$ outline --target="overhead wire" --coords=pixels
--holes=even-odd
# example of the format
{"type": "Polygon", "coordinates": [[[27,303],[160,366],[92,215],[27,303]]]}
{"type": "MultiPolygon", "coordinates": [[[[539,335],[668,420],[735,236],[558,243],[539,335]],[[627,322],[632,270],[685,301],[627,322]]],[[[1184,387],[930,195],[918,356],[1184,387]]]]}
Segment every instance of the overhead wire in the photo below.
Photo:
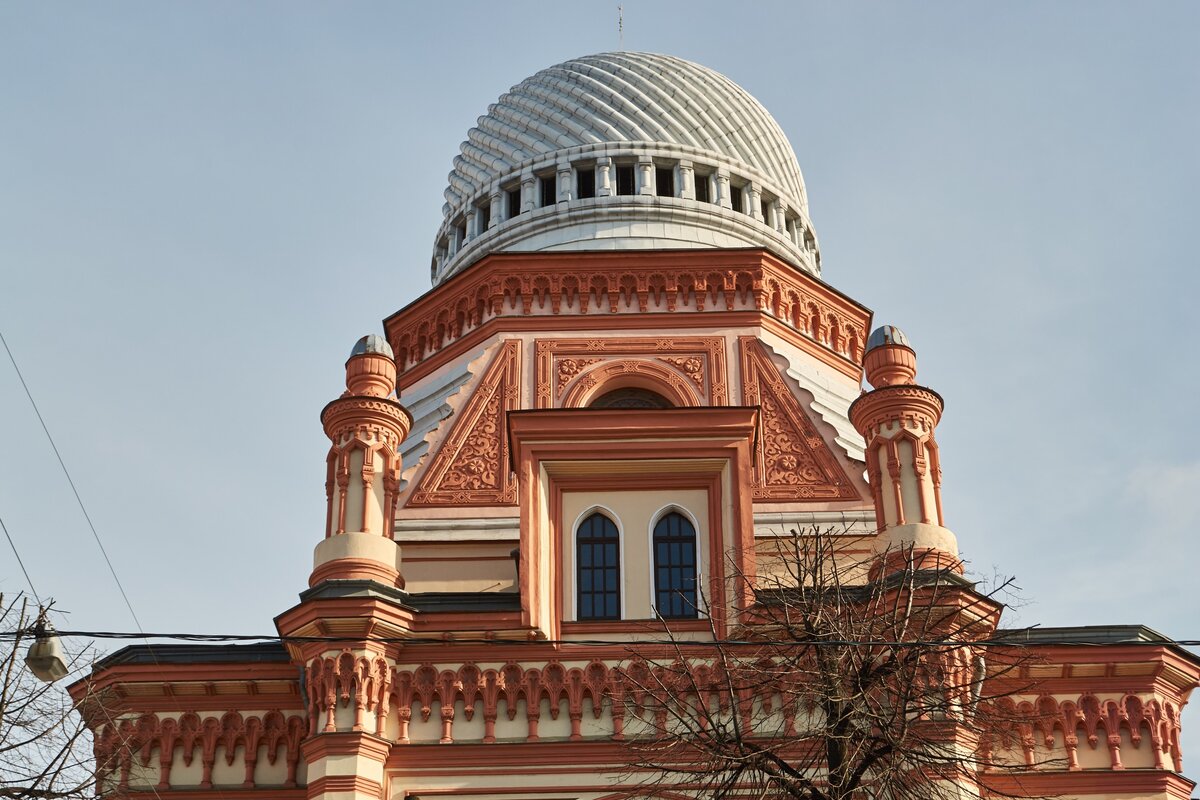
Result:
{"type": "MultiPolygon", "coordinates": [[[[736,639],[705,640],[688,640],[669,638],[632,640],[588,639],[539,639],[486,637],[438,638],[414,638],[399,636],[282,636],[271,634],[219,634],[65,630],[56,632],[60,637],[116,640],[139,639],[161,639],[198,643],[276,643],[285,644],[362,642],[388,644],[453,646],[466,644],[540,646],[614,646],[633,647],[651,645],[664,645],[701,648],[710,647],[834,646],[937,647],[969,645],[974,646],[1013,647],[1075,646],[1090,647],[1117,646],[1200,646],[1200,639],[1149,639],[1128,641],[1094,640],[1049,637],[1032,640],[1021,638],[1022,634],[1038,630],[1030,628],[1011,631],[1002,636],[966,642],[954,639],[877,640],[873,639],[757,640],[736,639]]],[[[26,629],[0,631],[0,639],[13,638],[26,634],[26,629]]]]}
{"type": "Polygon", "coordinates": [[[33,595],[38,604],[40,610],[44,606],[37,592],[29,573],[11,536],[4,522],[2,517],[0,517],[0,528],[2,528],[10,546],[33,595]]]}
{"type": "MultiPolygon", "coordinates": [[[[68,483],[91,533],[135,626],[141,631],[143,627],[137,615],[77,487],[58,448],[36,401],[2,332],[0,332],[0,340],[11,362],[15,372],[68,483]]],[[[147,649],[157,666],[161,665],[147,637],[139,633],[120,638],[140,638],[145,640],[147,649]]],[[[36,628],[13,632],[0,632],[0,639],[24,635],[37,635],[36,628]]],[[[45,608],[26,571],[26,578],[39,606],[39,621],[45,613],[45,608]]],[[[24,572],[25,568],[5,526],[4,531],[24,572]]],[[[162,800],[156,787],[150,786],[156,800],[162,800]]],[[[105,709],[105,715],[111,724],[115,724],[105,709]]],[[[223,798],[225,794],[218,789],[218,796],[223,798]]],[[[102,636],[89,638],[108,638],[102,636]]],[[[179,706],[177,698],[174,703],[179,706]]]]}
{"type": "Polygon", "coordinates": [[[71,475],[22,373],[12,351],[1,331],[0,340],[6,351],[21,384],[29,400],[62,470],[98,547],[137,629],[141,630],[142,626],[115,569],[71,475]]]}

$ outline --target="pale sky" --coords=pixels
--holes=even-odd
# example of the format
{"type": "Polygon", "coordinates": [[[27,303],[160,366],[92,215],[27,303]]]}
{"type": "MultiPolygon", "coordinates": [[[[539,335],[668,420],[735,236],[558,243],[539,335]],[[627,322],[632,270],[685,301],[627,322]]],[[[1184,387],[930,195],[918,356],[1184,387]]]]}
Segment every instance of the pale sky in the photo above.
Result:
{"type": "MultiPolygon", "coordinates": [[[[343,364],[353,342],[425,290],[446,175],[465,132],[501,92],[537,70],[574,56],[619,48],[615,3],[130,3],[76,4],[0,3],[0,323],[146,631],[265,634],[306,585],[313,547],[323,534],[325,440],[317,414],[342,388],[343,364]]],[[[1200,289],[1193,253],[1200,181],[1200,5],[1192,3],[624,3],[624,49],[672,53],[724,72],[763,102],[790,138],[805,177],[826,280],[908,333],[920,358],[920,380],[947,398],[941,443],[945,515],[975,573],[1016,575],[1026,602],[1007,623],[1057,625],[1144,623],[1176,638],[1197,639],[1200,496],[1195,299],[1200,289]]],[[[0,511],[41,594],[53,596],[73,629],[130,630],[134,627],[7,358],[0,352],[0,410],[4,432],[0,511]]],[[[1184,727],[1187,771],[1200,776],[1200,716],[1193,710],[1184,727]]],[[[0,592],[26,587],[6,543],[0,543],[0,592]]]]}

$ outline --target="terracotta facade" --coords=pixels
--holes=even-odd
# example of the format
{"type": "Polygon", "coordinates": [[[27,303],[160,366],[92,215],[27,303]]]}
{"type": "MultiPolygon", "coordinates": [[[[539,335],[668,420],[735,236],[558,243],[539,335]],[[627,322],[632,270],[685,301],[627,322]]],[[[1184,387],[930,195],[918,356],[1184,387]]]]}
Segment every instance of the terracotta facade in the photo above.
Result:
{"type": "MultiPolygon", "coordinates": [[[[761,246],[647,246],[644,233],[615,248],[515,251],[485,239],[533,222],[476,206],[450,206],[436,249],[434,288],[382,322],[384,335],[364,338],[347,363],[346,392],[325,407],[327,519],[313,520],[314,568],[298,603],[275,618],[282,645],[129,647],[100,662],[87,683],[111,700],[106,709],[86,708],[107,790],[142,797],[398,800],[402,797],[600,799],[627,795],[628,741],[637,737],[643,708],[626,675],[653,668],[666,623],[678,638],[705,641],[753,623],[756,598],[746,579],[772,568],[762,552],[783,530],[847,520],[844,534],[865,556],[908,548],[924,565],[961,572],[956,538],[945,525],[936,434],[942,398],[915,382],[915,352],[898,335],[870,340],[871,312],[816,277],[816,252],[803,195],[762,199],[771,186],[800,186],[797,174],[737,187],[747,211],[698,198],[694,186],[640,198],[648,221],[682,203],[713,203],[716,214],[741,213],[763,230],[761,246]],[[696,618],[656,621],[652,529],[671,513],[695,528],[696,618]],[[579,525],[592,512],[611,520],[620,540],[619,616],[586,620],[580,612],[579,525]],[[604,397],[621,397],[622,408],[597,407],[604,397]],[[456,257],[473,240],[479,257],[456,257]]],[[[1019,676],[1037,691],[1011,697],[1013,726],[987,746],[1004,748],[1031,764],[1061,760],[1018,779],[996,775],[996,785],[1023,796],[1188,798],[1193,784],[1181,775],[1179,714],[1200,679],[1200,660],[1145,628],[1042,629],[1023,642],[1039,655],[1019,676]]],[[[572,176],[597,166],[560,157],[553,172],[563,226],[572,224],[572,176]]],[[[615,195],[589,198],[588,214],[633,214],[615,195]]],[[[500,174],[475,198],[501,198],[509,188],[500,174]]],[[[674,151],[676,180],[697,168],[674,151]]],[[[545,241],[553,213],[542,208],[537,236],[545,241]]],[[[732,184],[714,167],[715,198],[732,184]]]]}

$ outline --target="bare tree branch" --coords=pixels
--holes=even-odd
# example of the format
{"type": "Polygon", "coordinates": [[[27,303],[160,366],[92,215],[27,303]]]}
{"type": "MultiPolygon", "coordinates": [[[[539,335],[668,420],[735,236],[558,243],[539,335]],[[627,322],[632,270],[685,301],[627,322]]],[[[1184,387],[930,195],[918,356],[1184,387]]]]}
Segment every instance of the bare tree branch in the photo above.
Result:
{"type": "Polygon", "coordinates": [[[700,797],[765,797],[801,800],[919,800],[959,797],[962,791],[1007,796],[989,784],[989,778],[1043,766],[1001,757],[1016,725],[1029,725],[1030,719],[1016,719],[1005,699],[1034,690],[1017,679],[1029,657],[1019,652],[992,652],[977,644],[992,637],[1003,606],[996,594],[1012,590],[1011,580],[998,582],[986,593],[950,570],[922,568],[914,553],[863,554],[861,539],[824,529],[781,535],[768,569],[754,578],[735,574],[756,601],[741,613],[742,624],[724,639],[713,625],[714,645],[706,652],[683,646],[663,620],[670,646],[656,659],[639,650],[621,671],[642,730],[628,739],[638,780],[654,788],[683,790],[700,797]],[[879,566],[900,564],[885,575],[879,566]]]}
{"type": "MultiPolygon", "coordinates": [[[[63,800],[91,798],[97,794],[96,771],[92,755],[91,737],[84,721],[62,684],[46,684],[37,680],[24,664],[25,652],[35,638],[33,632],[38,615],[26,598],[20,595],[8,601],[0,594],[0,630],[9,635],[0,638],[0,672],[4,673],[0,686],[0,797],[16,800],[63,800]]],[[[79,675],[91,669],[91,653],[86,650],[68,654],[70,674],[79,675]]]]}

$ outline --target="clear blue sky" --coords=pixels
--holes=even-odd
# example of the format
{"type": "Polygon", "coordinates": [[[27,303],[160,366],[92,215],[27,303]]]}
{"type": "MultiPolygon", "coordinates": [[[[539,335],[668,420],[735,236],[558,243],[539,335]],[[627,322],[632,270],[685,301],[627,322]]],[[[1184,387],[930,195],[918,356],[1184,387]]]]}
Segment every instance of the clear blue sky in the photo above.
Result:
{"type": "MultiPolygon", "coordinates": [[[[353,341],[428,288],[428,263],[451,159],[472,122],[503,90],[541,68],[579,54],[618,48],[615,3],[7,3],[0,5],[0,320],[146,630],[265,633],[304,586],[322,526],[325,441],[316,415],[341,390],[342,364],[353,341]]],[[[1200,496],[1195,299],[1200,293],[1194,250],[1200,176],[1200,5],[1192,3],[625,3],[625,49],[668,52],[721,70],[762,100],[791,139],[805,176],[827,280],[908,332],[920,356],[921,379],[948,399],[941,439],[947,520],[977,572],[1016,574],[1028,603],[1011,617],[1020,624],[1145,623],[1180,638],[1200,638],[1196,596],[1200,496]]],[[[0,509],[41,593],[55,596],[74,628],[129,629],[133,626],[9,365],[0,359],[0,509]]],[[[1200,775],[1200,718],[1185,727],[1191,773],[1200,775]]],[[[25,585],[7,550],[0,557],[0,592],[25,585]]]]}

